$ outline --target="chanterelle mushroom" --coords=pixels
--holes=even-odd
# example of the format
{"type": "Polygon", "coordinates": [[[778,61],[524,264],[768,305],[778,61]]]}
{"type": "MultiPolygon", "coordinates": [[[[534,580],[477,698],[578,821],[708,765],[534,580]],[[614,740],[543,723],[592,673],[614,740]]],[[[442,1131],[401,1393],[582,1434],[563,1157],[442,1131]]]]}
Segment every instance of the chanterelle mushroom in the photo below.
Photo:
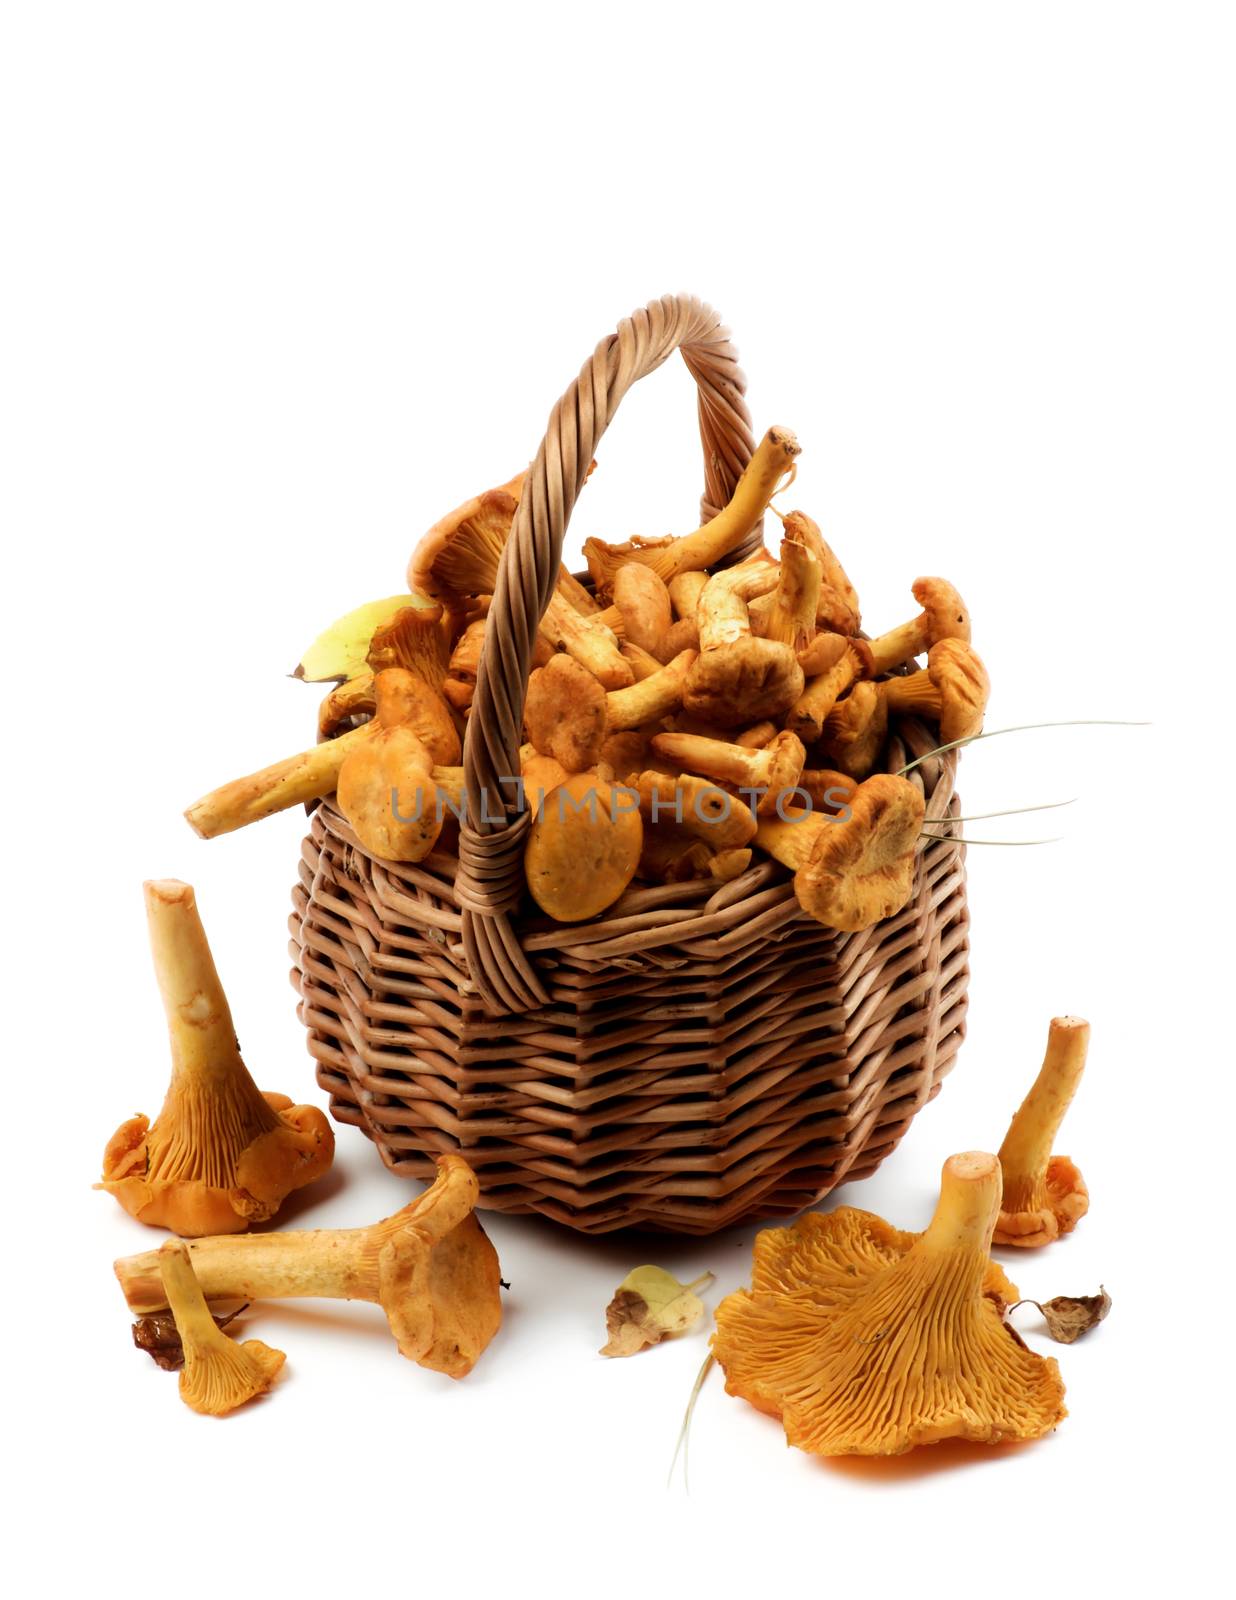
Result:
{"type": "Polygon", "coordinates": [[[871,648],[866,641],[825,634],[804,652],[804,661],[810,663],[806,669],[811,673],[786,718],[786,726],[796,733],[808,744],[816,742],[822,735],[826,719],[841,696],[859,679],[872,676],[874,669],[871,648]],[[824,667],[816,667],[816,661],[828,662],[824,667]]]}
{"type": "Polygon", "coordinates": [[[222,1417],[269,1389],[286,1360],[284,1353],[257,1340],[235,1343],[216,1324],[194,1272],[187,1244],[177,1239],[164,1244],[157,1253],[164,1298],[173,1315],[185,1357],[179,1380],[179,1394],[186,1405],[201,1414],[222,1417]]]}
{"type": "Polygon", "coordinates": [[[825,815],[783,808],[777,817],[761,817],[755,843],[795,872],[794,887],[801,908],[824,925],[846,932],[858,931],[902,910],[913,891],[916,846],[925,811],[923,793],[905,778],[879,773],[858,786],[845,802],[849,815],[825,815]]]}
{"type": "Polygon", "coordinates": [[[375,674],[388,668],[401,668],[414,675],[416,686],[409,724],[436,763],[448,765],[460,762],[461,743],[443,692],[451,651],[442,606],[407,606],[374,631],[367,658],[369,670],[332,688],[319,708],[318,731],[320,741],[332,737],[348,717],[373,713],[376,699],[375,674]]]}
{"type": "Polygon", "coordinates": [[[626,640],[659,657],[664,640],[671,626],[672,608],[669,592],[663,580],[651,568],[630,561],[617,569],[613,585],[614,604],[622,618],[626,640]]]}
{"type": "Polygon", "coordinates": [[[319,707],[318,739],[331,739],[345,719],[359,714],[372,714],[376,708],[376,674],[388,669],[402,669],[408,676],[404,722],[423,744],[433,762],[451,766],[461,759],[461,742],[442,690],[449,661],[449,650],[441,624],[442,607],[408,607],[375,632],[368,657],[372,670],[333,688],[319,707]]]}
{"type": "MultiPolygon", "coordinates": [[[[208,839],[233,831],[293,806],[331,795],[336,789],[346,757],[379,736],[383,725],[374,719],[342,735],[213,790],[186,810],[185,817],[198,836],[208,839]]],[[[452,793],[458,786],[459,767],[433,766],[434,785],[452,793]]]]}
{"type": "Polygon", "coordinates": [[[920,654],[943,638],[954,638],[968,643],[972,637],[969,613],[959,593],[947,580],[937,577],[919,577],[912,586],[912,592],[922,609],[919,615],[908,622],[872,640],[871,649],[874,662],[874,675],[878,676],[920,654]]]}
{"type": "Polygon", "coordinates": [[[754,809],[761,813],[774,809],[781,791],[795,787],[803,770],[806,757],[802,743],[793,733],[784,732],[775,735],[765,746],[753,748],[690,734],[666,733],[653,736],[650,749],[658,756],[679,764],[682,770],[719,780],[737,787],[745,800],[755,799],[754,809]]]}
{"type": "Polygon", "coordinates": [[[888,706],[878,687],[868,681],[861,681],[854,685],[848,696],[834,705],[825,720],[820,755],[834,767],[857,779],[865,778],[875,766],[885,739],[888,723],[888,706]]]}
{"type": "Polygon", "coordinates": [[[680,704],[685,681],[697,654],[689,649],[662,667],[654,661],[651,672],[627,688],[608,692],[578,663],[561,653],[531,675],[524,710],[525,725],[530,742],[543,754],[558,760],[568,772],[582,772],[596,766],[609,735],[653,722],[680,704]]]}
{"type": "Polygon", "coordinates": [[[990,685],[986,669],[975,651],[964,640],[945,638],[930,647],[926,670],[889,678],[880,687],[890,713],[905,713],[932,718],[938,723],[941,744],[967,739],[981,731],[990,685]]]}
{"type": "Polygon", "coordinates": [[[286,1096],[259,1092],[241,1059],[231,1016],[189,885],[171,879],[144,884],[152,956],[168,1022],[172,1057],[172,1077],[162,1109],[152,1126],[144,1115],[131,1118],[116,1131],[105,1150],[101,1183],[137,1220],[188,1235],[237,1232],[273,1216],[288,1193],[319,1178],[333,1161],[334,1137],[325,1115],[314,1106],[294,1106],[286,1096]]]}
{"type": "Polygon", "coordinates": [[[367,655],[367,664],[374,673],[390,667],[400,667],[415,673],[428,687],[440,690],[449,666],[452,632],[447,624],[442,605],[405,607],[375,629],[367,655]]]}
{"type": "MultiPolygon", "coordinates": [[[[502,1316],[498,1257],[474,1213],[479,1191],[476,1177],[462,1157],[450,1154],[437,1158],[438,1173],[432,1186],[394,1215],[368,1228],[300,1231],[197,1239],[188,1246],[192,1267],[206,1299],[326,1298],[369,1301],[382,1305],[402,1356],[454,1378],[468,1374],[499,1328],[502,1316]]],[[[167,1304],[158,1250],[117,1260],[114,1269],[131,1310],[140,1314],[160,1310],[167,1304]]]]}
{"type": "Polygon", "coordinates": [[[620,897],[636,873],[642,849],[643,825],[634,797],[612,789],[594,773],[580,771],[546,796],[540,814],[533,819],[525,849],[525,874],[529,891],[539,907],[558,922],[578,922],[598,914],[620,897]]]}
{"type": "Polygon", "coordinates": [[[390,668],[378,673],[375,680],[376,720],[379,726],[373,737],[350,750],[338,773],[337,803],[362,844],[372,854],[384,860],[416,862],[423,859],[432,849],[444,820],[434,792],[432,758],[414,730],[418,700],[418,679],[402,668],[390,668]]]}
{"type": "Polygon", "coordinates": [[[704,843],[715,853],[746,847],[756,835],[756,821],[748,803],[732,796],[713,781],[686,772],[673,776],[647,769],[635,778],[633,786],[639,796],[640,810],[646,822],[655,825],[663,821],[704,843]]]}
{"type": "Polygon", "coordinates": [[[1018,1294],[988,1255],[1000,1198],[1000,1168],[995,1156],[974,1152],[953,1156],[944,1165],[939,1203],[930,1226],[922,1234],[902,1233],[874,1215],[845,1206],[830,1214],[809,1213],[789,1228],[764,1230],[756,1238],[751,1291],[733,1293],[717,1308],[713,1349],[726,1374],[727,1390],[782,1420],[788,1442],[816,1455],[893,1455],[953,1437],[984,1443],[1040,1438],[1066,1416],[1058,1364],[1031,1352],[1004,1322],[1003,1310],[1018,1294]]]}
{"type": "MultiPolygon", "coordinates": [[[[408,585],[442,597],[458,606],[464,596],[491,595],[495,590],[500,559],[514,519],[523,475],[502,488],[485,492],[442,518],[419,542],[408,568],[408,585]]],[[[556,587],[540,625],[546,639],[579,659],[608,688],[622,688],[632,683],[631,671],[619,655],[614,631],[594,615],[585,615],[576,608],[573,592],[566,594],[556,587]]]]}
{"type": "Polygon", "coordinates": [[[860,603],[857,593],[844,568],[824,538],[818,524],[803,511],[793,511],[783,515],[773,506],[774,511],[781,518],[786,537],[803,545],[814,557],[820,568],[821,580],[816,617],[820,625],[847,634],[857,633],[861,625],[860,603]]]}
{"type": "Polygon", "coordinates": [[[1036,1081],[1014,1118],[998,1154],[1003,1172],[1004,1195],[994,1241],[1005,1246],[1036,1247],[1071,1231],[1088,1209],[1088,1191],[1080,1173],[1069,1157],[1052,1154],[1052,1144],[1082,1076],[1088,1049],[1090,1025],[1079,1017],[1068,1016],[1051,1019],[1046,1055],[1036,1081]]]}
{"type": "Polygon", "coordinates": [[[804,545],[787,536],[783,541],[780,554],[780,573],[777,587],[767,595],[756,597],[750,604],[750,619],[755,632],[761,636],[787,644],[796,654],[810,643],[816,632],[821,580],[820,564],[804,545]]]}
{"type": "Polygon", "coordinates": [[[684,572],[714,567],[736,548],[757,525],[775,491],[792,468],[801,448],[791,430],[775,427],[766,432],[736,486],[730,501],[711,521],[689,535],[674,539],[634,540],[623,546],[611,546],[594,537],[585,541],[584,556],[599,593],[608,593],[622,564],[635,562],[649,566],[666,584],[684,572]]]}
{"type": "Polygon", "coordinates": [[[777,640],[753,636],[747,602],[777,586],[779,568],[769,558],[756,558],[711,578],[700,593],[697,612],[701,650],[688,676],[682,700],[687,712],[722,728],[738,727],[768,718],[779,718],[802,694],[804,673],[791,646],[777,640]]]}

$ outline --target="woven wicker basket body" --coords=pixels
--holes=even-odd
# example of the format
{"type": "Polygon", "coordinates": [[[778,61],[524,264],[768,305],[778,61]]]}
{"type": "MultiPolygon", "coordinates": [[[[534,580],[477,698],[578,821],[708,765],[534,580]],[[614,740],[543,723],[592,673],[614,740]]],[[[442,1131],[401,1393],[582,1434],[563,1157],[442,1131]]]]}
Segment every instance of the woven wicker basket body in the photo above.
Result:
{"type": "MultiPolygon", "coordinates": [[[[436,1153],[460,1151],[478,1173],[486,1206],[542,1214],[586,1232],[641,1226],[702,1234],[749,1217],[794,1214],[842,1181],[871,1174],[940,1085],[965,1034],[968,928],[961,841],[923,838],[912,900],[898,916],[858,934],[838,935],[800,913],[788,872],[762,858],[740,879],[633,888],[601,918],[573,927],[526,915],[522,902],[522,850],[528,815],[493,805],[516,772],[532,639],[556,578],[566,523],[599,439],[625,389],[679,348],[698,383],[706,469],[704,515],[726,500],[753,448],[740,371],[717,316],[692,298],[668,297],[630,318],[600,346],[557,407],[528,479],[501,568],[463,754],[470,806],[456,856],[436,855],[414,866],[377,861],[363,849],[331,802],[315,812],[294,894],[291,953],[310,1047],[336,1118],[363,1128],[393,1171],[427,1179],[436,1153]]],[[[929,820],[955,815],[955,754],[925,759],[910,776],[924,786],[929,820]]],[[[890,770],[926,753],[934,740],[921,724],[904,722],[889,743],[890,770]]]]}

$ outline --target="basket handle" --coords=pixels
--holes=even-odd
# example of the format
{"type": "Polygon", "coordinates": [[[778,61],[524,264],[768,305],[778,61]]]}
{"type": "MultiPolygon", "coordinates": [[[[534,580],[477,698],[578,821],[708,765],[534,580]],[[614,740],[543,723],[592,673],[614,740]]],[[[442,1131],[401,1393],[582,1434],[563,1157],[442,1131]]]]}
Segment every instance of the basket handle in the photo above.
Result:
{"type": "MultiPolygon", "coordinates": [[[[599,442],[627,389],[679,350],[698,387],[698,415],[706,469],[700,520],[707,521],[727,503],[755,448],[742,373],[720,316],[692,295],[656,299],[621,322],[616,331],[602,340],[552,411],[544,439],[526,476],[518,508],[499,566],[462,754],[468,807],[460,838],[456,892],[461,910],[465,951],[476,989],[491,1012],[524,1011],[549,999],[510,921],[524,890],[523,851],[530,814],[517,805],[524,704],[536,631],[557,582],[565,530],[599,442]]],[[[758,525],[732,559],[739,559],[761,539],[758,525]]]]}

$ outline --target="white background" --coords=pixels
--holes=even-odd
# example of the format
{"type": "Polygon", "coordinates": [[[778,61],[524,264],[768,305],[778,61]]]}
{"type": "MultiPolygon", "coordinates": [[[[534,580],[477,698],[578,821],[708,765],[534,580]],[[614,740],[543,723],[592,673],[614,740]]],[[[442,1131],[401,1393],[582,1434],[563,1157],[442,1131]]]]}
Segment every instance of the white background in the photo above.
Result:
{"type": "MultiPolygon", "coordinates": [[[[3,518],[9,715],[5,804],[7,1371],[4,1422],[17,1530],[6,1549],[21,1592],[58,1581],[81,1593],[551,1593],[1044,1592],[1187,1581],[1219,1558],[1219,1486],[1230,1456],[1230,1092],[1233,309],[1232,12],[1200,5],[674,6],[448,8],[247,4],[6,5],[0,35],[3,518]],[[981,837],[1067,836],[1038,850],[972,849],[973,977],[970,1035],[953,1076],[879,1177],[839,1197],[920,1227],[948,1152],[996,1145],[1039,1060],[1050,1015],[1077,1011],[1093,1021],[1092,1063],[1062,1141],[1089,1179],[1093,1209],[1071,1240],[1007,1264],[1026,1294],[1111,1290],[1110,1321],[1060,1357],[1072,1415],[1042,1444],[1003,1452],[941,1448],[894,1463],[822,1463],[784,1447],[778,1426],[708,1383],[694,1423],[690,1495],[664,1478],[707,1331],[620,1363],[597,1356],[609,1292],[641,1260],[743,1282],[752,1229],[705,1241],[583,1240],[535,1220],[493,1219],[509,1292],[506,1326],[473,1375],[458,1385],[399,1360],[376,1307],[296,1304],[255,1308],[246,1330],[288,1351],[287,1376],[267,1402],[221,1423],[188,1413],[169,1378],[133,1350],[110,1259],[158,1241],[89,1186],[114,1125],[161,1102],[168,1058],[146,950],[140,880],[174,874],[194,881],[250,1065],[261,1085],[319,1100],[289,986],[285,925],[303,818],[295,813],[205,845],[179,817],[201,791],[311,742],[316,693],[285,677],[319,627],[357,602],[399,590],[411,543],[441,512],[529,459],[554,399],[616,319],[651,296],[682,287],[722,308],[743,354],[756,426],[792,425],[804,446],[793,500],[815,515],[857,580],[871,627],[904,620],[915,575],[942,571],[963,589],[995,687],[989,726],[1076,717],[1153,718],[1153,728],[1058,729],[979,744],[962,763],[968,811],[1080,797],[1071,810],[974,826],[981,837]]],[[[700,478],[690,381],[677,361],[636,389],[606,441],[570,539],[692,528],[700,478]]],[[[341,1129],[336,1174],[284,1214],[298,1225],[360,1225],[408,1199],[359,1134],[341,1129]]]]}

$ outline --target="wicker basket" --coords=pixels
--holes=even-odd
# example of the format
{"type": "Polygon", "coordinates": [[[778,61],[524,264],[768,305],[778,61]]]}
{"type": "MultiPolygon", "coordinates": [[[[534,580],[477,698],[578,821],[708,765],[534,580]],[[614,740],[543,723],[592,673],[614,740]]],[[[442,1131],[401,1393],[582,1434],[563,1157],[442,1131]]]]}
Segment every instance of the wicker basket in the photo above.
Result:
{"type": "MultiPolygon", "coordinates": [[[[461,1151],[476,1170],[489,1208],[542,1215],[591,1233],[632,1225],[703,1234],[746,1218],[794,1214],[841,1182],[873,1173],[948,1072],[964,1034],[969,949],[962,846],[957,839],[922,841],[913,897],[901,914],[858,934],[836,935],[800,913],[787,871],[763,858],[738,880],[633,888],[600,919],[574,927],[524,913],[522,859],[526,813],[489,821],[479,797],[514,793],[498,781],[516,774],[532,639],[557,575],[565,527],[600,437],[627,388],[678,349],[697,382],[705,462],[704,517],[726,502],[753,448],[742,375],[717,315],[691,297],[667,297],[639,311],[602,342],[556,408],[528,478],[502,564],[463,753],[470,807],[457,858],[438,854],[411,866],[370,857],[331,802],[315,811],[294,894],[291,952],[310,1049],[336,1119],[362,1127],[393,1171],[427,1179],[436,1153],[461,1151]]],[[[916,766],[931,819],[956,815],[954,753],[916,766]]],[[[927,728],[905,720],[890,739],[890,771],[933,748],[927,728]]]]}

